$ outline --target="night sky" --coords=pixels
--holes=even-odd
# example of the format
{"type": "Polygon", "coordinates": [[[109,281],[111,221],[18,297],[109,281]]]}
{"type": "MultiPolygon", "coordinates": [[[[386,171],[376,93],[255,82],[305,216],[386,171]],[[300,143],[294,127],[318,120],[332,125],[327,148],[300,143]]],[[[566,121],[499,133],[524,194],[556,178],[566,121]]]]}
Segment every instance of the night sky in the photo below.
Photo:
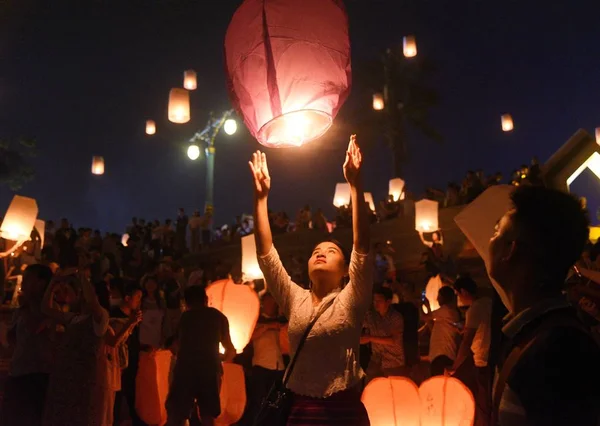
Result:
{"type": "MultiPolygon", "coordinates": [[[[37,198],[43,220],[67,217],[76,225],[119,231],[135,216],[161,220],[175,216],[178,206],[189,212],[204,205],[205,169],[203,157],[193,163],[187,158],[185,141],[206,123],[209,111],[219,112],[231,107],[226,93],[222,45],[227,25],[240,0],[159,1],[155,0],[91,0],[34,2],[27,0],[0,0],[0,137],[32,136],[38,140],[39,156],[33,160],[37,176],[18,193],[37,198]],[[192,122],[179,126],[167,121],[167,100],[170,87],[180,87],[185,68],[198,71],[198,90],[192,93],[192,122]],[[90,174],[92,155],[104,155],[107,171],[102,177],[90,174]],[[151,138],[144,134],[145,119],[156,119],[159,133],[151,138]]],[[[446,141],[440,146],[415,133],[410,141],[411,161],[405,177],[411,190],[419,194],[428,184],[443,189],[449,181],[459,181],[468,169],[509,172],[537,155],[543,162],[580,127],[592,132],[600,123],[600,28],[597,24],[600,6],[591,1],[565,1],[347,0],[354,65],[375,58],[387,47],[399,47],[405,34],[416,34],[419,55],[435,62],[439,70],[432,80],[442,99],[431,119],[446,141]],[[509,135],[501,131],[500,114],[512,113],[516,130],[509,135]]],[[[273,181],[271,208],[295,213],[304,204],[323,208],[331,215],[334,184],[343,180],[341,169],[347,136],[330,136],[299,149],[268,150],[273,181]]],[[[252,211],[251,190],[247,161],[258,145],[245,131],[228,138],[224,133],[217,139],[215,203],[217,223],[231,222],[240,213],[252,211]]],[[[351,123],[344,123],[344,129],[357,132],[366,152],[366,187],[378,199],[384,197],[392,170],[390,154],[381,137],[366,141],[351,123]]],[[[370,100],[363,89],[353,91],[346,107],[370,109],[370,100]]],[[[589,198],[600,189],[597,180],[585,176],[574,185],[589,198]]],[[[0,210],[5,210],[13,194],[4,186],[0,190],[0,210]]]]}

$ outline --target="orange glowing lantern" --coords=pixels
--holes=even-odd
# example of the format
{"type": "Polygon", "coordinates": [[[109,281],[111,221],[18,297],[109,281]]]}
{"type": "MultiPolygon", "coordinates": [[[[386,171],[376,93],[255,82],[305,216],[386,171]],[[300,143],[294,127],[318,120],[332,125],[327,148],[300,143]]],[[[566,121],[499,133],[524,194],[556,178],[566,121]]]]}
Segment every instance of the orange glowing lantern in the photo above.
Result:
{"type": "Polygon", "coordinates": [[[371,426],[473,426],[475,406],[472,394],[466,386],[454,377],[436,376],[424,382],[419,388],[409,378],[399,377],[377,378],[370,382],[364,390],[362,396],[362,401],[368,413],[371,426]]]}
{"type": "Polygon", "coordinates": [[[438,222],[438,202],[425,199],[415,203],[415,222],[416,230],[422,232],[433,232],[439,229],[438,222]]]}
{"type": "Polygon", "coordinates": [[[245,281],[260,279],[264,277],[257,260],[257,255],[254,235],[249,235],[241,238],[242,258],[242,271],[245,281]]]}
{"type": "Polygon", "coordinates": [[[411,58],[416,56],[417,54],[417,49],[416,40],[414,36],[412,35],[408,35],[403,38],[403,53],[406,58],[411,58]]]}
{"type": "Polygon", "coordinates": [[[389,195],[391,195],[392,196],[394,201],[398,201],[402,199],[403,199],[404,190],[405,182],[400,178],[394,178],[389,181],[389,195]]]}
{"type": "Polygon", "coordinates": [[[333,0],[305,0],[301,1],[245,0],[235,13],[228,28],[225,40],[225,55],[231,101],[253,136],[263,145],[271,147],[299,146],[322,135],[328,130],[340,108],[348,96],[351,84],[350,46],[348,32],[348,19],[341,1],[333,0]]]}
{"type": "Polygon", "coordinates": [[[246,398],[244,370],[241,365],[230,363],[223,363],[223,370],[222,383],[220,391],[221,414],[215,420],[215,426],[228,426],[237,423],[241,418],[244,412],[246,405],[246,398]]]}
{"type": "Polygon", "coordinates": [[[434,311],[440,308],[440,306],[437,299],[440,288],[442,288],[443,284],[440,275],[435,276],[430,278],[426,286],[425,291],[425,296],[428,300],[431,311],[434,311]]]}
{"type": "Polygon", "coordinates": [[[509,132],[513,130],[514,129],[514,125],[512,117],[510,114],[505,114],[501,116],[501,120],[502,130],[505,132],[509,132]]]}
{"type": "Polygon", "coordinates": [[[154,135],[156,132],[156,124],[154,120],[147,120],[146,123],[146,134],[150,135],[154,135]]]}
{"type": "Polygon", "coordinates": [[[197,75],[195,71],[193,70],[188,70],[184,71],[184,85],[183,83],[184,88],[191,91],[192,90],[196,90],[197,86],[197,75]]]}
{"type": "Polygon", "coordinates": [[[595,129],[595,135],[596,143],[600,145],[600,127],[599,127],[595,129]]]}
{"type": "Polygon", "coordinates": [[[385,105],[383,94],[379,93],[377,93],[373,95],[373,109],[377,111],[380,111],[384,109],[385,105]]]}
{"type": "Polygon", "coordinates": [[[369,205],[370,210],[375,211],[375,207],[374,200],[372,194],[373,193],[366,192],[364,193],[365,203],[366,201],[369,205]]]}
{"type": "Polygon", "coordinates": [[[338,183],[335,190],[333,202],[334,206],[338,207],[346,206],[350,204],[351,193],[351,189],[349,183],[338,183]]]}
{"type": "Polygon", "coordinates": [[[99,156],[94,156],[92,162],[91,172],[95,175],[103,175],[105,170],[105,166],[103,157],[99,156]]]}
{"type": "Polygon", "coordinates": [[[169,121],[179,124],[187,123],[190,119],[190,106],[189,93],[187,90],[179,88],[172,88],[169,93],[168,116],[169,121]]]}
{"type": "Polygon", "coordinates": [[[209,285],[206,290],[209,301],[209,306],[215,308],[224,314],[228,318],[231,338],[237,353],[241,353],[245,347],[249,342],[259,316],[260,304],[259,298],[254,290],[248,286],[235,284],[231,279],[227,279],[217,281],[209,285]]]}
{"type": "Polygon", "coordinates": [[[35,199],[21,196],[15,195],[10,204],[0,227],[0,237],[8,240],[17,241],[29,241],[31,233],[36,223],[38,212],[38,207],[35,199]]]}

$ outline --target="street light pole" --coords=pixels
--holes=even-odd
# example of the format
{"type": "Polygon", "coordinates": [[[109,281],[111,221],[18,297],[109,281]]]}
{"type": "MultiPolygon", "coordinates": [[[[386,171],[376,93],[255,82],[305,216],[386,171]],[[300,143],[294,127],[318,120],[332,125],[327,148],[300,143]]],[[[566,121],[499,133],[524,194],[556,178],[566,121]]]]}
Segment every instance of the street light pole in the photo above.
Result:
{"type": "Polygon", "coordinates": [[[212,213],[214,206],[214,178],[215,156],[216,151],[215,146],[215,141],[218,134],[225,124],[227,120],[229,120],[234,111],[232,110],[227,110],[220,115],[222,116],[215,118],[212,113],[211,113],[207,124],[204,129],[198,132],[190,139],[190,143],[194,144],[200,141],[205,144],[206,166],[206,186],[205,207],[205,211],[212,213]]]}

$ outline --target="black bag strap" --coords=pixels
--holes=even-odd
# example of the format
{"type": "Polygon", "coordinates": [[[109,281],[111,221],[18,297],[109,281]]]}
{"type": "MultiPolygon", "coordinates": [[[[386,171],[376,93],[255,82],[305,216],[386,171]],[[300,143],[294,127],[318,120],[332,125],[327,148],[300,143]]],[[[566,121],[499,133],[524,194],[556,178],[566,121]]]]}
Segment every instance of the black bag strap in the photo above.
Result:
{"type": "Polygon", "coordinates": [[[315,315],[305,330],[299,342],[298,346],[287,367],[285,371],[284,376],[282,381],[283,387],[286,387],[299,355],[312,329],[322,314],[332,305],[336,298],[334,297],[324,305],[321,308],[315,315]]]}

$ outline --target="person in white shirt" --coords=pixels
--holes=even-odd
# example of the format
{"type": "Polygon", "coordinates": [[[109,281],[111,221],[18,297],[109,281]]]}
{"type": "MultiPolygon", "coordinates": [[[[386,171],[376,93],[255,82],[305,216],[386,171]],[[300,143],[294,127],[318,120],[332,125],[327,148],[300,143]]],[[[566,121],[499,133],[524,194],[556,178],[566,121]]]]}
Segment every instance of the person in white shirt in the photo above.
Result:
{"type": "Polygon", "coordinates": [[[466,314],[465,323],[462,340],[458,353],[453,365],[448,374],[454,374],[466,384],[471,390],[475,399],[476,405],[475,425],[487,425],[491,405],[490,384],[491,374],[488,368],[488,359],[491,340],[491,328],[492,300],[488,298],[478,298],[477,293],[477,285],[474,280],[467,276],[457,278],[454,284],[454,288],[460,301],[469,308],[466,314]]]}
{"type": "Polygon", "coordinates": [[[364,316],[370,304],[372,295],[372,261],[369,256],[370,242],[369,218],[365,203],[361,177],[362,155],[353,135],[349,144],[343,169],[344,175],[351,188],[353,231],[353,252],[347,256],[340,243],[332,240],[322,242],[314,248],[308,264],[311,289],[307,290],[294,283],[285,269],[274,246],[269,221],[267,200],[271,182],[265,154],[260,152],[254,154],[250,166],[253,175],[255,207],[255,233],[258,261],[265,278],[267,286],[289,320],[289,335],[292,352],[296,351],[301,338],[314,315],[322,313],[311,330],[304,346],[299,355],[287,386],[293,393],[293,402],[287,424],[302,425],[307,424],[361,426],[369,425],[368,415],[360,399],[362,379],[366,376],[358,364],[359,344],[364,316]]]}

